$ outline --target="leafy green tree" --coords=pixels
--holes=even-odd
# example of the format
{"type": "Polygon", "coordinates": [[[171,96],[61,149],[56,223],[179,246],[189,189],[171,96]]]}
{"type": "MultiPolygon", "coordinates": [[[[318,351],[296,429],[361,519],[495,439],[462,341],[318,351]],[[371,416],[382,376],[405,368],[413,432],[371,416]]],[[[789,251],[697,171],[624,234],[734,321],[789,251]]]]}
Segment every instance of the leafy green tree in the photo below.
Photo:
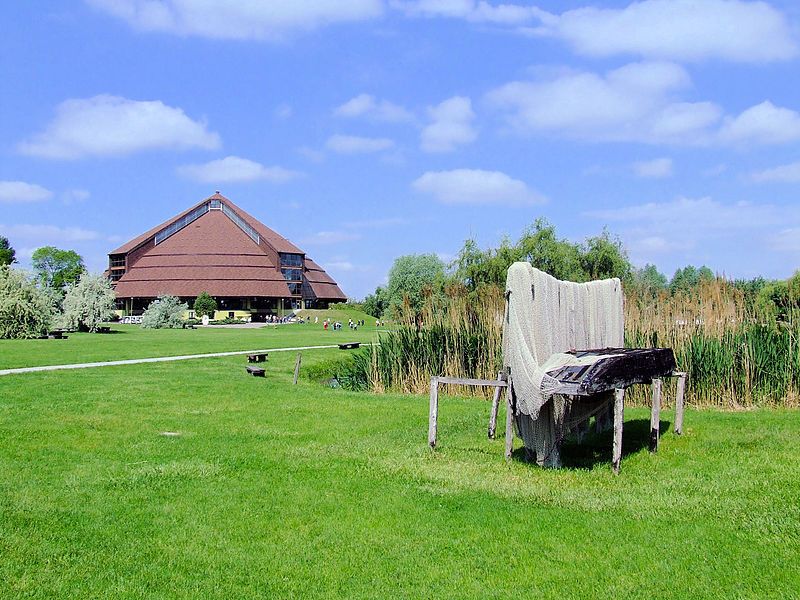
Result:
{"type": "Polygon", "coordinates": [[[14,248],[10,245],[9,241],[5,236],[0,236],[0,266],[9,265],[16,262],[15,252],[14,248]]]}
{"type": "Polygon", "coordinates": [[[212,319],[217,308],[217,301],[206,292],[202,291],[196,298],[194,304],[194,310],[197,317],[200,318],[205,315],[208,315],[212,319]]]}
{"type": "Polygon", "coordinates": [[[691,265],[677,269],[670,282],[669,287],[671,293],[674,294],[678,292],[687,292],[701,283],[713,281],[715,276],[709,267],[703,266],[699,268],[699,269],[691,265]]]}
{"type": "Polygon", "coordinates": [[[385,288],[378,286],[374,293],[366,296],[363,302],[363,308],[364,312],[377,318],[380,318],[386,310],[388,306],[385,288]]]}
{"type": "Polygon", "coordinates": [[[142,323],[142,328],[179,328],[183,326],[183,313],[188,310],[188,304],[180,302],[178,298],[168,295],[162,295],[152,302],[150,304],[143,314],[142,323]]]}
{"type": "Polygon", "coordinates": [[[633,268],[619,238],[612,237],[606,229],[602,234],[588,239],[581,248],[579,263],[586,279],[591,280],[604,279],[618,277],[625,285],[633,282],[633,268]]]}
{"type": "Polygon", "coordinates": [[[668,281],[666,276],[659,271],[655,265],[651,264],[647,264],[639,269],[635,269],[633,273],[633,286],[642,293],[652,296],[656,296],[661,292],[667,289],[668,281]]]}
{"type": "Polygon", "coordinates": [[[0,338],[7,339],[34,338],[46,335],[51,325],[53,317],[53,307],[47,295],[43,293],[25,273],[11,268],[7,265],[2,265],[0,269],[0,338]]]}
{"type": "Polygon", "coordinates": [[[63,303],[63,314],[62,318],[64,326],[68,328],[77,328],[91,332],[95,332],[100,324],[110,319],[114,315],[115,301],[115,294],[110,282],[106,277],[84,273],[76,284],[68,284],[63,303]]]}
{"type": "Polygon", "coordinates": [[[406,303],[414,315],[418,315],[422,307],[424,297],[426,292],[440,292],[444,284],[445,266],[441,259],[435,254],[404,255],[395,260],[389,274],[386,294],[389,308],[397,315],[403,314],[406,303]]]}
{"type": "Polygon", "coordinates": [[[49,246],[36,249],[32,256],[32,267],[37,274],[42,285],[58,290],[63,290],[67,284],[76,283],[80,277],[86,270],[81,256],[72,250],[64,250],[49,246]]]}
{"type": "Polygon", "coordinates": [[[555,227],[542,218],[536,220],[532,227],[526,230],[518,243],[519,254],[517,260],[527,261],[534,267],[562,280],[581,282],[586,281],[587,275],[581,264],[581,248],[567,240],[557,238],[555,227]]]}

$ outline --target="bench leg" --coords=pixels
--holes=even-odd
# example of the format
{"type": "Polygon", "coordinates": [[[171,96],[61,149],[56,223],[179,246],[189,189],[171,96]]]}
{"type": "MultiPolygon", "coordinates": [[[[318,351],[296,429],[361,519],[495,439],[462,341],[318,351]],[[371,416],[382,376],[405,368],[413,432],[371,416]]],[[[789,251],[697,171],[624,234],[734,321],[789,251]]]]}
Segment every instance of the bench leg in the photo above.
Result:
{"type": "MultiPolygon", "coordinates": [[[[494,390],[488,430],[488,436],[491,440],[495,438],[497,418],[499,407],[499,400],[503,389],[497,386],[494,390]]],[[[502,372],[498,372],[498,381],[502,380],[502,372]]]]}
{"type": "Polygon", "coordinates": [[[650,452],[657,452],[658,448],[660,431],[660,413],[661,403],[662,379],[653,379],[652,384],[652,402],[650,428],[650,437],[649,448],[650,452]]]}
{"type": "Polygon", "coordinates": [[[510,375],[507,380],[506,395],[506,421],[505,444],[505,456],[507,460],[510,460],[513,452],[513,406],[511,388],[512,390],[512,383],[510,375]]]}
{"type": "Polygon", "coordinates": [[[624,416],[624,389],[616,389],[614,392],[614,405],[613,412],[614,416],[613,423],[612,469],[615,474],[619,474],[622,454],[622,440],[624,416]]]}
{"type": "Polygon", "coordinates": [[[675,425],[674,430],[677,435],[682,435],[684,414],[684,398],[687,373],[678,373],[676,400],[675,411],[675,425]]]}
{"type": "Polygon", "coordinates": [[[428,441],[429,445],[432,449],[435,448],[437,435],[438,405],[438,378],[432,376],[430,384],[430,397],[428,441]]]}

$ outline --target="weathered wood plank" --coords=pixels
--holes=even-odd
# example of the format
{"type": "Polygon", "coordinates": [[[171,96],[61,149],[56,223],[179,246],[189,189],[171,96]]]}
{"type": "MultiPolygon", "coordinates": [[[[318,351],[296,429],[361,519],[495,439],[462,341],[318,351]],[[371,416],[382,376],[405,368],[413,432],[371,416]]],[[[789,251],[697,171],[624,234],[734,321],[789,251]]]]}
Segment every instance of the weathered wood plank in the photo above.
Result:
{"type": "Polygon", "coordinates": [[[505,388],[508,385],[506,381],[500,379],[496,380],[474,379],[466,378],[444,377],[437,377],[439,383],[443,384],[466,385],[480,386],[497,387],[505,388]]]}
{"type": "Polygon", "coordinates": [[[652,404],[651,408],[650,437],[649,448],[650,452],[657,452],[658,448],[660,432],[660,414],[661,402],[662,380],[658,378],[652,380],[652,404]]]}
{"type": "Polygon", "coordinates": [[[508,385],[505,392],[506,398],[506,421],[505,444],[505,456],[507,460],[511,460],[513,449],[513,403],[511,390],[512,382],[510,373],[507,378],[508,385]]]}
{"type": "Polygon", "coordinates": [[[428,443],[431,448],[435,448],[437,433],[438,407],[438,377],[432,377],[430,384],[430,397],[429,420],[428,443]]]}
{"type": "Polygon", "coordinates": [[[677,435],[682,435],[684,415],[684,398],[687,373],[683,372],[674,373],[677,378],[677,385],[675,411],[675,423],[674,430],[677,435]]]}
{"type": "Polygon", "coordinates": [[[293,384],[296,385],[298,380],[302,357],[301,353],[298,353],[295,366],[293,380],[293,384]]]}
{"type": "MultiPolygon", "coordinates": [[[[495,438],[497,417],[499,408],[499,404],[502,388],[498,385],[494,390],[488,430],[488,436],[491,440],[495,438]]],[[[502,371],[498,373],[498,381],[502,380],[504,374],[502,371]]]]}
{"type": "Polygon", "coordinates": [[[612,469],[615,474],[619,474],[622,454],[622,444],[624,413],[624,397],[625,389],[615,389],[614,406],[613,445],[612,448],[612,469]]]}

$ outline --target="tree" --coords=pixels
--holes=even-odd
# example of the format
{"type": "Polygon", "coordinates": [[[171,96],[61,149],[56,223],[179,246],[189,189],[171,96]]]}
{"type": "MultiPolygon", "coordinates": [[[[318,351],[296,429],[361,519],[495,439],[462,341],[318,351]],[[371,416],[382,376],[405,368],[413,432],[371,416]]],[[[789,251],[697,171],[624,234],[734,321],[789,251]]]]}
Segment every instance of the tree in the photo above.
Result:
{"type": "MultiPolygon", "coordinates": [[[[564,239],[557,239],[555,227],[542,218],[536,220],[534,224],[526,230],[518,243],[520,255],[517,259],[530,262],[532,266],[562,280],[581,282],[586,281],[587,276],[581,265],[581,252],[579,246],[564,239]]],[[[505,283],[505,276],[503,276],[503,286],[505,283]]]]}
{"type": "Polygon", "coordinates": [[[654,297],[667,288],[668,281],[665,275],[658,271],[655,265],[651,264],[646,264],[643,268],[637,269],[633,272],[633,286],[642,293],[654,297]]]}
{"type": "Polygon", "coordinates": [[[197,317],[200,318],[205,315],[208,315],[212,319],[217,308],[217,303],[215,299],[210,296],[207,292],[203,291],[196,297],[194,304],[194,310],[197,317]]]}
{"type": "Polygon", "coordinates": [[[142,325],[143,328],[179,328],[183,326],[183,313],[189,309],[187,303],[181,303],[179,299],[173,296],[163,295],[152,301],[143,314],[142,325]]]}
{"type": "Polygon", "coordinates": [[[709,267],[703,266],[699,268],[689,265],[682,269],[677,269],[669,285],[670,291],[673,294],[680,292],[687,292],[701,283],[713,281],[715,277],[714,274],[709,267]]]}
{"type": "Polygon", "coordinates": [[[115,294],[110,282],[106,277],[84,273],[80,278],[77,284],[68,284],[63,304],[63,322],[65,327],[84,329],[94,333],[101,323],[108,320],[113,316],[115,305],[115,294]]]}
{"type": "Polygon", "coordinates": [[[633,268],[619,238],[612,237],[608,231],[604,230],[601,235],[587,239],[581,250],[579,262],[587,280],[595,280],[617,277],[625,284],[631,284],[633,268]]]}
{"type": "Polygon", "coordinates": [[[42,285],[58,290],[62,290],[69,284],[77,282],[81,274],[85,272],[85,268],[82,257],[73,250],[63,250],[50,246],[45,246],[34,251],[32,257],[32,265],[39,278],[42,285]]]}
{"type": "Polygon", "coordinates": [[[16,262],[15,252],[14,248],[10,245],[9,241],[5,236],[0,236],[0,266],[9,265],[16,262]]]}
{"type": "Polygon", "coordinates": [[[380,318],[388,307],[386,292],[385,288],[378,286],[374,293],[366,296],[363,302],[363,308],[364,312],[377,318],[380,318]]]}
{"type": "Polygon", "coordinates": [[[414,315],[418,315],[422,307],[425,291],[440,291],[444,282],[445,266],[441,259],[434,254],[404,255],[396,259],[390,271],[386,291],[388,306],[398,315],[403,314],[406,303],[414,315]]]}
{"type": "Polygon", "coordinates": [[[2,265],[0,269],[0,338],[9,339],[34,338],[46,335],[53,319],[53,308],[49,299],[34,283],[29,276],[20,271],[12,269],[7,265],[2,265]]]}

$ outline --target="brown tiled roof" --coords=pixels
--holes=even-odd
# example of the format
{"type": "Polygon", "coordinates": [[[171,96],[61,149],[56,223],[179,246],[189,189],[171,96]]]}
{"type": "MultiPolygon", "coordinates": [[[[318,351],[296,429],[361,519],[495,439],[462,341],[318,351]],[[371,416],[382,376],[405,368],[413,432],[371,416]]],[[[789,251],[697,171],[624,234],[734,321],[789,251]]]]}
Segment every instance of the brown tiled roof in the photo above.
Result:
{"type": "MultiPolygon", "coordinates": [[[[220,194],[215,194],[176,216],[114,250],[111,254],[128,254],[128,270],[115,285],[117,296],[149,298],[164,294],[189,297],[205,291],[214,296],[251,297],[291,297],[289,289],[279,268],[275,263],[276,256],[264,243],[278,252],[305,254],[299,248],[258,221],[220,194]],[[259,245],[221,211],[213,210],[207,212],[157,245],[153,245],[153,236],[164,228],[204,203],[216,199],[220,200],[247,222],[263,240],[259,245]]],[[[325,300],[345,300],[346,296],[318,264],[306,259],[305,276],[316,297],[325,300]]]]}

